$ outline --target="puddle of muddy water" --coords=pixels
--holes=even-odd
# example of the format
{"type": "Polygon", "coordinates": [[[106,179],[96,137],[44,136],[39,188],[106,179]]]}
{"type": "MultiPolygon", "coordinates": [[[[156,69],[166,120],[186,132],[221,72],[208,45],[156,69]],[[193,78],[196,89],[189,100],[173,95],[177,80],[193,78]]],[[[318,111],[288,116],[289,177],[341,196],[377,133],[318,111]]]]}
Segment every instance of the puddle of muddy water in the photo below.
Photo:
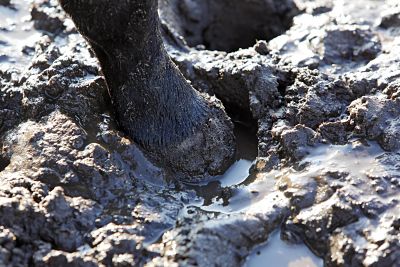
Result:
{"type": "MultiPolygon", "coordinates": [[[[244,180],[236,179],[237,184],[225,183],[227,187],[221,187],[219,180],[204,187],[198,196],[203,197],[203,201],[194,202],[184,208],[181,214],[189,214],[193,208],[216,214],[233,214],[241,213],[256,214],[260,212],[267,203],[273,203],[280,200],[276,182],[287,181],[289,188],[307,190],[322,182],[321,175],[338,172],[344,174],[344,178],[332,178],[339,187],[351,187],[346,190],[356,193],[361,190],[366,198],[373,197],[381,199],[382,203],[387,203],[384,198],[391,198],[392,194],[390,188],[385,194],[376,195],[376,188],[369,177],[385,177],[388,171],[393,172],[392,163],[385,163],[385,151],[375,142],[359,139],[355,139],[344,145],[329,145],[325,144],[313,147],[308,147],[309,154],[302,160],[296,168],[289,167],[261,174],[253,173],[244,180]],[[349,183],[347,177],[353,177],[357,184],[349,183]],[[369,196],[367,192],[372,192],[369,196]]],[[[323,260],[314,255],[304,244],[290,245],[280,240],[280,234],[277,232],[272,234],[268,242],[255,248],[245,262],[245,266],[250,267],[268,266],[281,267],[323,267],[323,260]]],[[[236,167],[232,167],[226,174],[233,182],[238,175],[234,173],[236,167]]],[[[245,172],[246,166],[238,172],[245,172]]],[[[383,185],[388,182],[382,180],[383,185]]]]}
{"type": "Polygon", "coordinates": [[[239,184],[247,179],[250,173],[250,169],[254,162],[257,156],[258,151],[257,144],[258,140],[254,131],[250,126],[242,123],[236,122],[234,132],[236,137],[237,149],[236,162],[222,175],[217,177],[216,176],[214,180],[219,182],[222,187],[227,187],[239,184]]]}
{"type": "Polygon", "coordinates": [[[235,185],[240,183],[244,181],[249,175],[251,166],[253,165],[253,161],[245,159],[239,159],[222,175],[217,179],[220,183],[222,187],[227,187],[235,185]]]}
{"type": "MultiPolygon", "coordinates": [[[[307,188],[307,183],[318,183],[319,176],[325,173],[341,172],[353,177],[357,177],[358,184],[350,185],[345,181],[336,181],[344,186],[350,186],[354,192],[358,190],[375,192],[368,176],[380,177],[390,170],[390,165],[384,164],[385,152],[376,142],[371,142],[359,139],[355,139],[344,145],[321,145],[308,148],[309,154],[301,161],[298,170],[289,167],[256,176],[250,183],[244,182],[231,188],[231,195],[226,199],[214,198],[211,204],[199,207],[205,211],[221,213],[231,213],[240,212],[257,213],[265,201],[270,201],[276,189],[275,182],[285,178],[292,187],[307,188]]],[[[267,242],[255,248],[247,258],[244,267],[262,267],[266,266],[283,267],[323,267],[323,260],[312,253],[305,244],[290,245],[280,239],[280,233],[277,231],[272,234],[267,242]]],[[[390,196],[390,189],[387,194],[379,196],[383,198],[390,196]]]]}
{"type": "MultiPolygon", "coordinates": [[[[245,172],[244,168],[235,174],[235,166],[225,174],[229,177],[220,179],[230,179],[232,183],[225,183],[226,187],[220,191],[210,190],[210,185],[202,190],[208,190],[208,196],[200,207],[203,211],[222,213],[233,213],[252,210],[255,204],[264,200],[276,191],[276,182],[280,180],[285,181],[293,188],[302,188],[319,182],[320,174],[340,172],[353,177],[359,177],[360,181],[367,179],[367,176],[378,176],[385,173],[387,167],[377,160],[384,152],[380,146],[375,142],[368,142],[360,140],[353,140],[353,142],[346,145],[322,145],[309,148],[309,154],[300,162],[297,170],[291,167],[284,168],[280,170],[274,170],[268,173],[256,174],[251,174],[245,179],[239,179],[235,180],[234,178],[245,172]],[[233,185],[233,180],[238,183],[233,185]]],[[[355,191],[361,190],[374,192],[375,189],[367,183],[361,183],[357,186],[349,185],[345,182],[337,180],[336,183],[342,186],[353,186],[355,191]]]]}
{"type": "Polygon", "coordinates": [[[323,260],[314,255],[305,245],[290,245],[286,243],[280,239],[280,233],[277,231],[270,235],[269,239],[266,243],[255,248],[253,252],[249,255],[245,262],[244,267],[263,267],[267,266],[280,267],[323,267],[323,260]]]}
{"type": "Polygon", "coordinates": [[[224,174],[219,176],[214,177],[206,183],[198,185],[187,185],[188,189],[192,189],[196,191],[197,195],[205,201],[200,203],[196,202],[193,206],[196,206],[205,211],[225,213],[229,213],[240,210],[248,205],[252,198],[243,194],[238,194],[239,189],[235,187],[244,182],[251,175],[250,172],[251,168],[255,162],[258,153],[257,146],[257,138],[254,129],[249,125],[238,122],[236,122],[234,131],[235,133],[237,145],[237,151],[236,160],[224,174]]]}

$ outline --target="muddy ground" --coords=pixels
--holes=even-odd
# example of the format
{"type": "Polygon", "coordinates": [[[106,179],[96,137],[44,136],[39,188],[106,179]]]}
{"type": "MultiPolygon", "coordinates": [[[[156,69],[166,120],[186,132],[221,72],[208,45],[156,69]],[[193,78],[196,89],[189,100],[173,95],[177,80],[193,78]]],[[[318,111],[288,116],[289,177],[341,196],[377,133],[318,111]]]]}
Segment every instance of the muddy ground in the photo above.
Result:
{"type": "Polygon", "coordinates": [[[169,181],[162,170],[152,165],[132,141],[117,129],[108,98],[105,82],[93,53],[54,0],[2,0],[0,4],[0,253],[0,266],[241,266],[255,246],[266,241],[271,232],[280,228],[281,238],[292,243],[304,243],[329,266],[400,266],[400,3],[396,0],[360,0],[354,1],[310,0],[262,0],[248,1],[160,0],[160,10],[166,47],[172,58],[196,89],[216,96],[223,102],[231,117],[257,132],[258,155],[248,178],[233,185],[225,185],[217,179],[208,185],[190,185],[169,181]]]}

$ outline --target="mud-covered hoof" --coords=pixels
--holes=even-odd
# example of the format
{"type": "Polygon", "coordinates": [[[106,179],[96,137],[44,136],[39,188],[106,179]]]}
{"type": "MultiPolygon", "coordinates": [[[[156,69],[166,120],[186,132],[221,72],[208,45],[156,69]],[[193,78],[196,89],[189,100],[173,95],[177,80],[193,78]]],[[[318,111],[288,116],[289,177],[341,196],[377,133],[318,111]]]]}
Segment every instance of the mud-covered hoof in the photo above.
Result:
{"type": "Polygon", "coordinates": [[[119,1],[115,4],[107,1],[96,2],[81,0],[60,0],[60,4],[73,20],[78,30],[88,41],[96,54],[107,82],[111,99],[115,110],[116,118],[120,126],[137,144],[141,145],[143,149],[156,164],[172,173],[172,177],[181,180],[202,180],[206,177],[223,173],[233,161],[235,153],[233,127],[220,102],[207,96],[201,96],[189,83],[171,60],[164,47],[159,27],[158,6],[157,0],[119,1]],[[90,12],[90,16],[86,16],[86,12],[90,12]]]}
{"type": "Polygon", "coordinates": [[[209,111],[208,116],[203,123],[198,126],[189,137],[178,143],[171,144],[163,149],[153,149],[150,153],[151,158],[160,163],[170,173],[173,178],[183,182],[195,183],[204,181],[213,176],[223,174],[234,161],[236,150],[236,145],[233,130],[233,124],[225,112],[220,101],[213,97],[206,96],[205,98],[209,105],[209,111]]]}

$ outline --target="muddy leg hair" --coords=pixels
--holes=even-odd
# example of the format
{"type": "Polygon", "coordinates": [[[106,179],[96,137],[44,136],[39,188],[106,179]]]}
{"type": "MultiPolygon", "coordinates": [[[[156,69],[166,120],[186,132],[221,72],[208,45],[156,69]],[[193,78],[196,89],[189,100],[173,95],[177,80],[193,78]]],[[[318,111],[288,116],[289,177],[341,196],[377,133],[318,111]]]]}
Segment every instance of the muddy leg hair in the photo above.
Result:
{"type": "Polygon", "coordinates": [[[149,155],[161,165],[185,176],[201,176],[209,174],[218,174],[224,171],[232,161],[234,154],[234,141],[231,123],[220,104],[207,99],[192,88],[171,60],[164,49],[159,28],[158,8],[157,0],[119,0],[115,1],[101,0],[59,0],[60,4],[71,17],[80,33],[87,39],[99,59],[109,90],[118,121],[122,129],[147,151],[149,155]]]}

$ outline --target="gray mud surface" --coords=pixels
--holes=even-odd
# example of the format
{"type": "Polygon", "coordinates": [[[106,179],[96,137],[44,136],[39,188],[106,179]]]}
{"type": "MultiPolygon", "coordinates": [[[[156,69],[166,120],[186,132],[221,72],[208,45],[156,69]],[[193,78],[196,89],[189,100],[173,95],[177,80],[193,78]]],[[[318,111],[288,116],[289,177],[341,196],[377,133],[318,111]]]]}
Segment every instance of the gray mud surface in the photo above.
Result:
{"type": "Polygon", "coordinates": [[[106,84],[92,51],[54,0],[0,0],[0,266],[242,266],[257,245],[264,243],[272,232],[280,228],[282,240],[296,244],[304,243],[329,266],[400,266],[400,3],[396,0],[365,0],[343,1],[321,0],[264,0],[244,1],[160,0],[160,16],[162,20],[166,47],[172,58],[195,88],[220,99],[234,120],[244,121],[245,127],[257,129],[258,158],[249,151],[243,158],[254,163],[247,178],[225,181],[219,176],[208,184],[194,185],[168,181],[163,170],[151,165],[137,146],[118,129],[108,98],[106,84]]]}

